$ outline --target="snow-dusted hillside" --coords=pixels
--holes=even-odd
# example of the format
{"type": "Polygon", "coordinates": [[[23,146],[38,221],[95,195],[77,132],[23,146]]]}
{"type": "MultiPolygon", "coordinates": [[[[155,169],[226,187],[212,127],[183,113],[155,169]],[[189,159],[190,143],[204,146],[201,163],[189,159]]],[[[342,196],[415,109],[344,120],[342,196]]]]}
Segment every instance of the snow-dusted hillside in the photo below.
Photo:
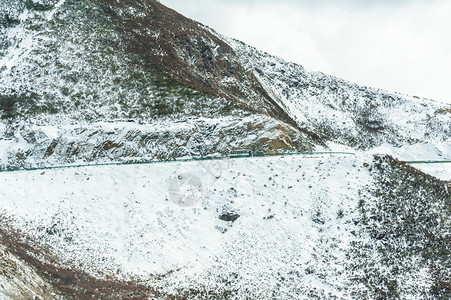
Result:
{"type": "Polygon", "coordinates": [[[437,179],[398,160],[451,160],[451,108],[433,101],[360,86],[290,63],[223,36],[151,0],[10,0],[0,3],[0,297],[88,298],[109,299],[135,298],[262,299],[446,299],[451,297],[451,189],[448,165],[414,165],[437,179]],[[176,158],[225,156],[233,149],[253,149],[257,154],[320,150],[356,152],[358,156],[302,156],[229,159],[182,162],[176,158]],[[137,162],[151,160],[172,160],[166,163],[5,172],[12,169],[86,163],[137,162]]]}
{"type": "Polygon", "coordinates": [[[386,143],[397,146],[414,143],[451,143],[451,106],[445,109],[445,105],[431,100],[408,96],[368,87],[359,86],[335,77],[318,72],[311,72],[296,64],[287,62],[232,39],[226,38],[229,44],[233,47],[245,68],[254,73],[256,77],[268,93],[296,122],[300,127],[316,133],[325,140],[343,144],[356,148],[369,148],[386,143]]]}
{"type": "MultiPolygon", "coordinates": [[[[313,149],[310,140],[290,125],[264,114],[264,110],[257,114],[242,98],[235,101],[214,94],[212,89],[202,88],[180,78],[171,78],[165,70],[153,65],[154,58],[149,61],[130,50],[130,35],[122,32],[122,22],[128,21],[122,6],[114,7],[102,1],[16,1],[0,6],[1,31],[0,56],[0,169],[75,162],[112,161],[156,159],[171,159],[175,157],[225,154],[234,147],[255,148],[261,151],[296,151],[313,149]]],[[[150,1],[147,5],[165,13],[173,14],[161,5],[150,1]]],[[[164,66],[170,65],[171,57],[165,55],[164,66]]],[[[156,32],[165,28],[149,27],[147,31],[156,32]]],[[[146,11],[147,18],[157,13],[146,11]]],[[[201,51],[193,46],[191,51],[201,51]]],[[[162,37],[159,43],[167,42],[162,37]]]]}
{"type": "MultiPolygon", "coordinates": [[[[408,254],[399,262],[410,267],[397,275],[388,272],[392,267],[377,245],[385,240],[372,234],[384,226],[371,211],[378,208],[390,191],[388,186],[381,186],[379,180],[407,184],[408,172],[386,160],[373,163],[370,157],[300,157],[256,158],[130,166],[116,166],[25,172],[4,173],[0,175],[1,213],[9,219],[11,225],[25,232],[33,239],[46,246],[63,261],[63,265],[88,271],[94,276],[119,278],[127,280],[138,276],[139,280],[165,293],[180,295],[228,295],[241,298],[295,298],[299,297],[324,299],[329,297],[352,298],[358,295],[379,295],[378,289],[394,289],[403,298],[417,299],[430,294],[435,282],[430,263],[440,263],[441,255],[423,262],[422,250],[408,254]],[[378,286],[366,281],[366,268],[382,273],[369,280],[379,279],[378,286]],[[399,173],[407,177],[395,179],[377,170],[383,162],[383,172],[399,173]],[[370,193],[376,187],[380,187],[379,195],[370,193]]],[[[431,207],[421,207],[429,214],[437,214],[439,224],[428,228],[428,232],[438,232],[450,226],[449,209],[440,212],[451,199],[442,187],[433,180],[418,183],[422,188],[403,205],[414,209],[414,202],[429,197],[431,207]],[[431,194],[431,187],[441,190],[440,194],[431,194]]],[[[390,247],[407,247],[403,236],[391,236],[390,247]]],[[[424,232],[421,243],[436,243],[424,232]]],[[[422,218],[417,210],[410,210],[411,217],[422,218]]],[[[400,191],[399,202],[409,191],[400,191]]],[[[447,252],[450,246],[442,245],[447,252]]]]}
{"type": "Polygon", "coordinates": [[[451,181],[451,144],[448,143],[444,144],[437,143],[439,144],[418,144],[406,145],[399,147],[393,147],[392,145],[384,144],[371,150],[370,153],[377,154],[385,153],[392,156],[399,160],[405,161],[424,162],[435,162],[433,163],[421,163],[411,164],[416,168],[439,179],[451,181]],[[447,163],[438,163],[443,161],[447,163]]]}
{"type": "Polygon", "coordinates": [[[397,146],[414,143],[450,143],[451,109],[431,101],[355,85],[324,74],[306,71],[301,66],[281,60],[231,39],[219,35],[210,29],[184,17],[154,1],[147,0],[125,1],[91,1],[15,0],[0,6],[0,132],[1,156],[0,168],[26,167],[59,162],[135,160],[190,155],[215,155],[228,152],[232,147],[227,139],[238,140],[235,144],[247,148],[255,147],[265,151],[276,151],[322,149],[332,142],[356,148],[370,148],[386,143],[397,146]],[[128,130],[104,132],[99,123],[108,122],[128,130]],[[246,119],[246,123],[237,120],[238,136],[230,130],[231,118],[246,119]],[[278,131],[273,139],[266,139],[268,126],[278,131]],[[179,129],[179,123],[186,123],[190,133],[179,129]],[[140,133],[136,133],[130,122],[139,123],[140,133]],[[199,124],[215,124],[215,130],[199,124]],[[171,136],[177,136],[177,146],[172,141],[171,136]],[[155,132],[160,125],[167,130],[155,132]],[[127,149],[116,149],[121,145],[127,145],[127,149]]]}

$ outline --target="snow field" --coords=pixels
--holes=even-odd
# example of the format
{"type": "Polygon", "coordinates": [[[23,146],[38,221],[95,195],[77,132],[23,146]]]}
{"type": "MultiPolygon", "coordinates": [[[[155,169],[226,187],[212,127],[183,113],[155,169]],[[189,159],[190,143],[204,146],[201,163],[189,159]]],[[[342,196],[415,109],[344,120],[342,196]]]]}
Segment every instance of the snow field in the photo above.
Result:
{"type": "MultiPolygon", "coordinates": [[[[97,276],[109,275],[127,279],[137,277],[165,287],[170,290],[198,285],[224,288],[234,277],[243,293],[262,295],[271,290],[280,290],[284,295],[295,294],[309,286],[325,289],[336,295],[347,279],[342,275],[350,240],[354,239],[352,218],[358,203],[358,190],[371,183],[371,176],[360,159],[352,157],[301,157],[286,157],[232,159],[217,161],[179,162],[150,165],[92,167],[88,168],[6,173],[0,174],[0,213],[13,218],[13,225],[48,246],[63,259],[68,266],[82,268],[97,276]],[[190,174],[199,179],[202,185],[192,206],[182,206],[171,198],[169,188],[180,174],[190,174]],[[221,220],[228,215],[240,215],[234,222],[221,220]],[[277,287],[284,280],[283,288],[277,287]]],[[[188,191],[181,181],[180,192],[188,191]]]]}

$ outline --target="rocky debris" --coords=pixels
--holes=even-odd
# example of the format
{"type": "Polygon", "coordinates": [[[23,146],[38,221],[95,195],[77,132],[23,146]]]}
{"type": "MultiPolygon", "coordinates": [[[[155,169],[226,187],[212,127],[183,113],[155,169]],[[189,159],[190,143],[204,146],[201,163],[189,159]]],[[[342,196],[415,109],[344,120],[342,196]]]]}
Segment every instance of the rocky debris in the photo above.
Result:
{"type": "Polygon", "coordinates": [[[52,285],[48,281],[38,274],[32,266],[28,264],[18,257],[13,254],[2,244],[2,240],[0,238],[0,298],[5,299],[56,299],[58,298],[52,285]]]}
{"type": "Polygon", "coordinates": [[[228,212],[221,214],[218,218],[226,222],[235,222],[240,216],[240,215],[234,212],[228,212]]]}

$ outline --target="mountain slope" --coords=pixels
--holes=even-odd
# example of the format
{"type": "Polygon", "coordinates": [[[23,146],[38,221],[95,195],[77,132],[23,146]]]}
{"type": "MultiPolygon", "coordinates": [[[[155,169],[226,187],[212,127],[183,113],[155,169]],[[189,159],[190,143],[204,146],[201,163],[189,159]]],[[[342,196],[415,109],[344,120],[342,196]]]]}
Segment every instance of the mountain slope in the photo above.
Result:
{"type": "Polygon", "coordinates": [[[222,35],[151,0],[11,0],[0,4],[0,170],[81,163],[174,160],[170,163],[6,172],[0,172],[0,266],[0,285],[9,292],[4,297],[103,298],[225,298],[393,299],[450,298],[450,183],[431,177],[390,157],[374,153],[391,149],[400,159],[422,156],[413,152],[428,149],[440,159],[448,157],[451,138],[451,108],[436,102],[360,86],[289,63],[222,35]],[[234,149],[251,149],[258,153],[309,151],[337,148],[355,152],[356,156],[325,155],[235,159],[182,162],[176,159],[225,155],[234,149]],[[15,262],[20,268],[9,268],[15,262]]]}
{"type": "MultiPolygon", "coordinates": [[[[76,161],[115,161],[124,156],[131,160],[154,158],[163,159],[174,159],[173,145],[166,145],[167,150],[158,151],[143,145],[148,135],[146,131],[133,141],[121,139],[125,136],[136,136],[135,127],[132,123],[126,134],[118,135],[116,131],[106,135],[104,129],[97,131],[98,122],[122,122],[124,126],[132,122],[139,122],[150,128],[166,123],[171,135],[185,137],[177,146],[176,156],[226,154],[231,148],[226,144],[210,146],[207,141],[213,136],[220,139],[221,135],[203,130],[201,126],[194,126],[198,139],[190,139],[171,124],[178,122],[201,123],[204,117],[208,123],[220,124],[225,123],[242,128],[248,127],[248,131],[241,131],[239,147],[258,148],[262,151],[297,151],[326,148],[331,141],[357,148],[368,148],[387,143],[397,146],[406,143],[449,142],[451,115],[448,108],[429,100],[412,98],[355,85],[327,75],[306,71],[302,67],[265,54],[250,47],[219,35],[204,26],[186,18],[156,2],[148,0],[128,1],[68,1],[13,1],[1,6],[0,81],[0,108],[4,148],[1,165],[6,168],[47,164],[56,161],[68,163],[76,161]],[[95,133],[92,139],[97,142],[78,143],[73,140],[74,131],[59,130],[52,135],[45,134],[47,125],[58,127],[78,124],[79,131],[95,133]],[[274,137],[268,140],[265,133],[258,124],[273,128],[274,137]],[[108,145],[126,145],[132,149],[116,151],[108,145]],[[253,116],[245,124],[241,120],[247,116],[253,116]],[[17,147],[17,140],[26,142],[17,147]],[[51,151],[57,144],[60,151],[51,151]],[[205,148],[195,152],[193,148],[205,148]]],[[[166,135],[157,135],[150,139],[161,145],[160,140],[168,140],[166,135]]]]}
{"type": "MultiPolygon", "coordinates": [[[[212,162],[179,162],[149,165],[69,169],[8,173],[0,174],[2,207],[1,213],[8,218],[11,226],[22,229],[28,238],[49,249],[51,254],[60,259],[61,268],[82,271],[101,279],[112,278],[142,282],[159,293],[192,298],[275,298],[295,298],[301,295],[313,299],[397,298],[412,299],[449,296],[450,247],[448,230],[451,225],[450,196],[443,182],[416,171],[388,157],[380,157],[367,161],[366,157],[327,156],[299,157],[254,158],[212,162]],[[187,175],[197,177],[202,187],[193,197],[191,206],[181,205],[173,195],[174,182],[187,175]],[[22,187],[18,192],[14,183],[20,180],[22,187]]],[[[189,184],[179,183],[183,197],[190,197],[189,184]]]]}
{"type": "MultiPolygon", "coordinates": [[[[251,105],[229,100],[185,77],[175,78],[159,65],[171,66],[171,58],[160,64],[153,61],[154,57],[141,57],[130,49],[129,37],[122,32],[126,17],[120,18],[121,12],[102,1],[74,1],[46,2],[45,9],[34,2],[18,2],[2,8],[3,15],[2,32],[2,64],[0,82],[0,104],[3,124],[0,128],[3,138],[2,168],[11,168],[48,164],[57,161],[61,164],[75,161],[169,159],[179,156],[202,156],[208,154],[226,154],[233,146],[230,142],[219,144],[210,140],[238,136],[235,147],[258,148],[262,151],[296,151],[312,149],[312,143],[293,127],[269,116],[263,110],[260,114],[250,109],[251,105]],[[123,129],[110,132],[98,122],[120,123],[123,129]],[[73,137],[85,131],[89,139],[79,142],[73,137]],[[175,137],[178,142],[165,145],[170,137],[175,137]],[[165,127],[165,132],[158,132],[150,128],[165,127]],[[181,127],[176,124],[184,122],[190,125],[181,127]],[[60,130],[61,127],[71,127],[71,130],[60,130]],[[144,126],[137,126],[132,123],[139,123],[144,126]]],[[[167,10],[158,3],[146,2],[149,6],[167,10]]]]}
{"type": "Polygon", "coordinates": [[[286,62],[278,58],[273,57],[235,40],[227,39],[234,49],[246,69],[253,72],[267,91],[278,103],[296,122],[300,126],[316,133],[324,140],[348,145],[354,148],[367,148],[376,146],[386,143],[398,146],[403,144],[449,142],[451,134],[451,114],[449,108],[444,110],[445,105],[430,100],[407,96],[372,88],[359,86],[345,81],[341,79],[318,72],[310,72],[295,64],[286,62]]]}

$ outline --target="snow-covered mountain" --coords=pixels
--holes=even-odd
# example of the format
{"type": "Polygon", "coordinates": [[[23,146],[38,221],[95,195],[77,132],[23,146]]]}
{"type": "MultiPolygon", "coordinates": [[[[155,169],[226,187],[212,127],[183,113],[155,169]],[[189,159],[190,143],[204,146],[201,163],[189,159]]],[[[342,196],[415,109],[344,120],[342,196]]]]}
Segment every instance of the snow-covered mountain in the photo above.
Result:
{"type": "MultiPolygon", "coordinates": [[[[226,153],[233,147],[257,147],[262,151],[311,150],[312,144],[299,131],[269,113],[269,108],[259,110],[244,96],[238,100],[202,83],[187,77],[188,71],[197,78],[208,71],[204,65],[202,74],[195,75],[195,70],[183,70],[182,59],[167,42],[176,42],[169,32],[157,33],[162,30],[169,31],[166,25],[173,23],[165,18],[165,24],[150,24],[146,30],[148,37],[134,36],[142,24],[129,19],[129,15],[152,19],[165,13],[197,29],[192,35],[202,34],[214,37],[199,25],[152,1],[135,1],[129,6],[121,2],[95,1],[37,2],[13,1],[10,5],[2,4],[3,18],[0,69],[0,93],[2,145],[1,164],[4,169],[57,162],[113,160],[172,159],[176,157],[226,153]],[[161,47],[171,49],[170,55],[160,50],[158,55],[152,53],[161,47]],[[147,42],[141,54],[136,43],[147,42]],[[154,35],[160,38],[156,44],[154,35]],[[80,133],[86,134],[77,139],[80,133]]],[[[192,51],[199,55],[200,46],[192,45],[192,51]]],[[[219,67],[211,66],[210,70],[223,71],[219,67]]],[[[234,52],[227,46],[230,57],[234,52]]]]}
{"type": "Polygon", "coordinates": [[[282,60],[220,35],[208,28],[184,17],[154,1],[102,1],[11,0],[1,5],[0,66],[0,107],[2,140],[1,167],[13,168],[58,162],[163,159],[186,156],[201,156],[227,153],[233,147],[258,148],[262,151],[294,151],[327,148],[329,141],[357,148],[367,148],[386,143],[398,146],[405,143],[450,142],[450,108],[435,102],[355,85],[324,74],[307,71],[300,66],[282,60]],[[235,144],[216,142],[224,137],[239,141],[235,144]],[[163,126],[165,131],[151,129],[163,126]],[[268,136],[268,127],[273,133],[268,136]]]}
{"type": "Polygon", "coordinates": [[[397,160],[451,160],[451,107],[431,100],[359,86],[325,74],[310,71],[219,34],[205,26],[187,18],[153,0],[4,0],[0,7],[0,170],[99,162],[130,162],[227,155],[232,149],[251,149],[262,154],[322,150],[355,152],[357,156],[327,155],[237,159],[32,171],[0,172],[0,298],[114,298],[359,299],[410,299],[451,297],[451,224],[449,171],[421,167],[442,179],[432,177],[397,160]]]}

